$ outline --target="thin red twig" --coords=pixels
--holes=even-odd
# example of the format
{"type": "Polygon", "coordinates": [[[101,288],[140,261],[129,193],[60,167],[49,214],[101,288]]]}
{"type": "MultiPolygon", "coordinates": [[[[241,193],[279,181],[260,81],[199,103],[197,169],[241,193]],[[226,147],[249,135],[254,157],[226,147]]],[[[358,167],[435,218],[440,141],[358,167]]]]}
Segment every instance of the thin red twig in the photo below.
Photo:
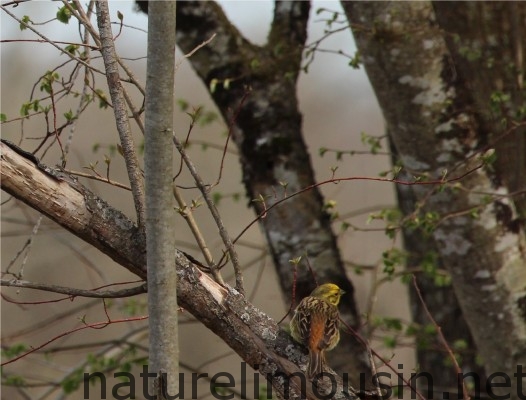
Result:
{"type": "Polygon", "coordinates": [[[76,332],[86,329],[100,329],[105,327],[111,324],[144,320],[148,318],[148,316],[139,316],[141,317],[136,317],[105,321],[88,324],[82,326],[62,333],[52,338],[39,346],[33,347],[29,350],[27,352],[23,353],[12,359],[4,362],[0,365],[3,366],[10,364],[36,351],[41,349],[51,343],[61,338],[69,335],[76,332]]]}
{"type": "MultiPolygon", "coordinates": [[[[441,328],[433,317],[428,308],[423,298],[419,287],[416,279],[416,275],[413,275],[413,285],[426,314],[430,320],[437,331],[439,338],[447,352],[455,368],[458,377],[462,377],[462,371],[452,350],[444,336],[442,332],[441,328]]],[[[470,396],[464,380],[462,380],[462,385],[463,395],[465,399],[470,400],[471,398],[470,396]]]]}

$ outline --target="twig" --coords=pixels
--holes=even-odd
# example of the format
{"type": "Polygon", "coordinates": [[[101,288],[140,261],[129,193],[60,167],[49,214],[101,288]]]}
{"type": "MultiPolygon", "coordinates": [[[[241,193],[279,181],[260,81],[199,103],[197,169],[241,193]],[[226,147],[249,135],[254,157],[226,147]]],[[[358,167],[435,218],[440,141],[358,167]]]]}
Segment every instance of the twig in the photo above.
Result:
{"type": "MultiPolygon", "coordinates": [[[[89,101],[86,101],[89,87],[89,83],[88,77],[90,73],[89,69],[85,67],[84,70],[84,82],[82,88],[82,92],[80,96],[80,100],[75,114],[75,120],[78,119],[81,114],[86,108],[89,104],[89,101]]],[[[82,45],[84,48],[84,57],[87,61],[91,59],[91,50],[98,49],[98,47],[92,46],[89,45],[89,39],[90,35],[86,26],[83,35],[82,45]]],[[[72,123],[69,130],[69,134],[66,140],[64,153],[65,151],[66,157],[69,153],[69,150],[73,140],[73,136],[77,125],[76,123],[72,123]]],[[[91,15],[94,4],[90,3],[88,11],[90,15],[91,15]]],[[[64,167],[65,165],[65,159],[64,161],[64,167]]]]}
{"type": "Polygon", "coordinates": [[[39,346],[33,347],[29,350],[17,356],[10,360],[1,363],[1,367],[12,363],[22,358],[43,348],[49,344],[61,338],[82,330],[87,329],[100,329],[105,327],[111,324],[127,322],[144,320],[148,318],[148,316],[138,316],[140,317],[125,318],[116,320],[112,320],[99,322],[84,325],[62,333],[52,338],[39,346]]]}
{"type": "MultiPolygon", "coordinates": [[[[87,310],[101,302],[98,298],[93,300],[89,300],[73,307],[63,312],[54,314],[44,320],[35,323],[27,327],[25,327],[17,331],[2,337],[2,342],[6,343],[15,340],[21,340],[20,338],[27,335],[32,335],[36,332],[42,331],[56,325],[58,321],[62,321],[83,311],[87,310]]],[[[19,304],[19,302],[9,299],[2,293],[2,298],[5,300],[14,304],[19,304]]]]}
{"type": "MultiPolygon", "coordinates": [[[[48,41],[43,39],[1,39],[0,43],[48,43],[48,41]]],[[[97,46],[74,42],[62,41],[55,41],[55,43],[60,44],[79,46],[85,47],[92,50],[97,50],[98,48],[97,46]]]]}
{"type": "MultiPolygon", "coordinates": [[[[397,375],[418,397],[422,400],[426,400],[426,398],[418,391],[416,387],[412,385],[413,382],[404,377],[397,371],[393,368],[387,360],[370,347],[367,341],[354,329],[344,321],[340,319],[340,320],[345,327],[364,347],[364,348],[369,349],[372,354],[385,364],[384,365],[397,375]]],[[[359,391],[354,389],[357,393],[361,393],[359,397],[364,398],[363,394],[368,397],[379,398],[384,398],[383,393],[381,391],[377,393],[366,391],[359,391]]]]}
{"type": "Polygon", "coordinates": [[[6,273],[10,273],[9,270],[14,263],[25,250],[25,255],[22,262],[19,272],[16,274],[12,274],[19,278],[23,277],[24,268],[27,263],[29,255],[34,239],[37,234],[41,224],[43,217],[41,213],[37,221],[34,225],[31,233],[29,237],[26,242],[9,264],[7,268],[6,273]]]}
{"type": "Polygon", "coordinates": [[[133,102],[125,88],[123,88],[123,93],[129,108],[131,112],[133,117],[137,124],[142,134],[144,135],[145,129],[144,124],[142,120],[140,115],[142,110],[137,110],[134,105],[133,102]]]}
{"type": "MultiPolygon", "coordinates": [[[[337,184],[341,182],[360,180],[391,183],[407,186],[436,185],[442,185],[460,181],[469,175],[482,168],[485,164],[480,164],[460,175],[453,178],[427,181],[408,181],[391,178],[367,177],[361,176],[342,178],[336,178],[334,177],[308,186],[293,193],[288,196],[276,201],[268,207],[265,204],[265,209],[261,212],[234,238],[233,242],[235,243],[243,236],[246,231],[252,227],[256,222],[265,217],[268,212],[290,198],[294,197],[313,189],[330,183],[337,184]]],[[[221,263],[222,259],[218,261],[221,263]]]]}
{"type": "Polygon", "coordinates": [[[82,177],[95,180],[109,184],[116,187],[130,191],[132,189],[128,186],[116,181],[110,180],[104,177],[90,174],[78,171],[68,170],[64,169],[64,172],[68,173],[68,174],[82,177]]]}
{"type": "Polygon", "coordinates": [[[368,340],[367,341],[367,351],[369,358],[369,363],[370,361],[372,375],[374,378],[374,382],[376,390],[378,394],[381,394],[382,392],[380,385],[380,382],[378,376],[377,368],[375,362],[372,350],[368,340]]]}
{"type": "Polygon", "coordinates": [[[72,15],[76,17],[79,21],[90,34],[94,38],[95,44],[99,47],[101,46],[101,42],[100,38],[91,22],[90,17],[86,14],[82,5],[79,0],[73,0],[74,7],[68,1],[62,0],[62,2],[66,8],[70,11],[72,15]]]}
{"type": "Polygon", "coordinates": [[[185,53],[185,58],[189,58],[190,57],[200,49],[205,46],[209,44],[216,36],[218,34],[214,33],[213,33],[211,37],[195,47],[193,50],[186,54],[185,53]]]}
{"type": "Polygon", "coordinates": [[[214,220],[219,229],[219,233],[221,237],[232,262],[234,270],[236,283],[236,289],[243,295],[245,294],[243,284],[243,277],[238,257],[231,239],[228,234],[217,209],[210,195],[209,188],[208,186],[204,184],[193,163],[186,153],[182,144],[177,137],[173,134],[173,140],[176,147],[180,153],[182,158],[187,166],[199,190],[201,191],[214,220]]]}
{"type": "Polygon", "coordinates": [[[122,147],[133,196],[137,217],[137,223],[140,230],[144,231],[145,211],[144,185],[134,142],[132,136],[121,82],[119,74],[115,48],[112,36],[111,24],[107,2],[96,2],[97,12],[97,20],[100,33],[101,47],[101,51],[104,61],[108,85],[113,105],[117,127],[122,147]]]}
{"type": "MultiPolygon", "coordinates": [[[[447,352],[455,368],[455,371],[457,375],[457,379],[462,376],[462,371],[452,350],[444,336],[442,332],[441,328],[437,323],[430,312],[423,298],[419,287],[416,279],[416,275],[413,275],[413,285],[420,301],[426,314],[430,320],[437,331],[439,338],[447,352]]],[[[462,380],[462,385],[463,395],[465,399],[470,400],[472,396],[470,396],[464,380],[462,380]]]]}
{"type": "Polygon", "coordinates": [[[146,293],[146,283],[136,287],[118,290],[91,290],[79,289],[54,285],[33,282],[22,280],[8,280],[2,279],[0,282],[0,286],[13,287],[26,288],[50,292],[56,293],[65,294],[71,297],[107,298],[121,298],[134,296],[142,293],[146,293]]]}
{"type": "Polygon", "coordinates": [[[188,207],[180,193],[176,185],[174,183],[173,188],[173,193],[176,200],[179,206],[180,210],[180,215],[184,218],[191,230],[201,251],[204,256],[212,274],[218,283],[224,285],[225,283],[221,275],[219,270],[215,264],[211,253],[206,243],[194,218],[192,211],[188,207]]]}
{"type": "Polygon", "coordinates": [[[0,9],[1,9],[20,24],[30,30],[37,35],[43,39],[48,43],[56,48],[62,53],[66,55],[72,59],[96,72],[100,73],[101,75],[105,75],[104,72],[96,68],[77,57],[72,54],[59,46],[53,41],[42,34],[27,23],[18,18],[12,13],[5,8],[5,5],[0,5],[0,9]]]}
{"type": "Polygon", "coordinates": [[[289,308],[287,312],[281,319],[278,323],[279,326],[284,320],[291,312],[294,308],[295,307],[296,295],[297,274],[297,269],[298,263],[293,262],[295,263],[292,263],[294,267],[293,272],[293,276],[292,295],[291,302],[289,308]]]}
{"type": "MultiPolygon", "coordinates": [[[[85,26],[92,36],[97,44],[101,43],[101,37],[97,33],[93,27],[90,20],[89,16],[85,13],[81,4],[79,0],[74,0],[75,7],[72,7],[66,0],[62,0],[65,5],[70,11],[79,21],[79,22],[85,26]]],[[[136,86],[143,96],[145,95],[145,90],[143,86],[138,81],[133,73],[116,53],[115,55],[115,59],[127,74],[131,82],[136,86]]],[[[112,42],[117,38],[118,37],[112,38],[112,42]]],[[[122,28],[122,24],[120,24],[121,30],[122,28]]],[[[111,33],[111,26],[110,31],[111,33]]]]}
{"type": "Polygon", "coordinates": [[[15,0],[3,4],[2,6],[6,7],[9,6],[18,7],[19,4],[25,2],[32,1],[30,0],[15,0]]]}
{"type": "Polygon", "coordinates": [[[224,145],[220,166],[219,170],[219,174],[216,182],[214,186],[218,185],[221,179],[224,167],[224,163],[225,159],[230,138],[231,138],[233,129],[235,122],[238,118],[240,112],[247,98],[251,91],[248,87],[244,93],[236,110],[234,114],[229,122],[229,126],[227,138],[224,145]]]}

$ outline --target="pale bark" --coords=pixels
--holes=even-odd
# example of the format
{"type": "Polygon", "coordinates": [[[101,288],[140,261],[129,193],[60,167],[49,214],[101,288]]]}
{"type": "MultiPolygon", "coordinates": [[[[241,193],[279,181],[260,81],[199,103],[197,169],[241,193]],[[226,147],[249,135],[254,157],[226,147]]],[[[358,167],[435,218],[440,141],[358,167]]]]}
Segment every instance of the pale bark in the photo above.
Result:
{"type": "Polygon", "coordinates": [[[177,277],[174,258],[176,222],[172,190],[173,164],[173,148],[172,144],[173,132],[175,53],[175,25],[176,1],[152,2],[148,24],[147,70],[145,104],[145,150],[146,236],[148,283],[149,347],[149,366],[150,372],[159,374],[153,382],[156,386],[155,394],[161,399],[167,394],[179,393],[179,367],[177,277]],[[160,379],[160,373],[167,373],[167,379],[160,379]]]}
{"type": "MultiPolygon", "coordinates": [[[[389,133],[404,166],[410,175],[426,175],[438,180],[446,170],[449,177],[468,171],[481,163],[480,157],[487,149],[489,127],[480,115],[489,103],[488,93],[480,93],[463,79],[471,80],[484,87],[490,76],[484,70],[466,69],[463,77],[446,43],[445,36],[436,23],[432,5],[426,2],[363,3],[357,2],[342,2],[353,31],[359,51],[383,112],[389,133]]],[[[499,209],[504,207],[512,220],[517,217],[515,203],[508,197],[514,185],[501,183],[492,167],[484,167],[464,177],[459,188],[431,189],[421,186],[413,186],[411,195],[424,204],[423,212],[436,212],[443,218],[432,232],[433,247],[438,253],[442,264],[451,274],[454,291],[477,346],[478,355],[483,359],[487,373],[502,372],[511,377],[511,388],[516,388],[516,365],[526,364],[526,326],[523,309],[525,295],[523,283],[526,279],[524,233],[503,219],[499,209]],[[494,194],[487,206],[481,206],[485,193],[494,194]],[[470,217],[469,209],[481,212],[478,218],[470,217]]],[[[488,19],[473,18],[470,22],[459,21],[465,30],[482,28],[492,17],[486,12],[488,19]]],[[[507,43],[503,42],[493,48],[495,59],[505,56],[507,43]]],[[[457,20],[459,8],[470,7],[467,3],[454,3],[454,12],[448,18],[457,20]]],[[[503,392],[512,393],[512,398],[517,398],[517,392],[507,387],[503,392]]],[[[514,168],[523,168],[518,162],[514,162],[514,168]]],[[[486,41],[491,41],[488,30],[486,41]]]]}

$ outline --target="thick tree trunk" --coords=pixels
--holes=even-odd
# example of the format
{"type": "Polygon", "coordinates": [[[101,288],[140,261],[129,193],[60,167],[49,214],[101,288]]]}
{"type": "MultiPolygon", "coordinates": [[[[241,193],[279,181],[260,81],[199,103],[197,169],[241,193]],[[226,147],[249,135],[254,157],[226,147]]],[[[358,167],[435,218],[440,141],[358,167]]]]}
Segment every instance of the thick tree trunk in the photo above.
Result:
{"type": "MultiPolygon", "coordinates": [[[[426,306],[431,312],[436,322],[460,359],[463,371],[476,373],[484,383],[486,376],[484,369],[477,361],[476,347],[469,328],[463,315],[455,293],[451,285],[441,286],[437,285],[435,272],[445,269],[440,257],[436,257],[436,270],[416,274],[417,283],[426,306]]],[[[419,370],[427,372],[433,377],[434,385],[433,389],[437,392],[449,392],[451,400],[457,399],[453,394],[458,392],[458,378],[450,366],[450,361],[440,340],[436,335],[430,335],[425,327],[431,324],[423,305],[412,285],[409,290],[411,313],[414,321],[421,328],[415,336],[415,341],[419,370]]],[[[411,271],[420,268],[432,257],[439,254],[436,243],[420,229],[403,229],[403,236],[404,248],[408,253],[407,266],[411,271]]],[[[396,192],[399,208],[404,216],[411,215],[418,206],[418,202],[412,186],[396,185],[396,192]]],[[[400,160],[395,147],[391,146],[393,164],[397,164],[400,160]]],[[[412,180],[412,175],[402,172],[398,178],[404,180],[412,180]]]]}
{"type": "MultiPolygon", "coordinates": [[[[482,115],[490,104],[492,88],[482,94],[472,86],[504,81],[497,71],[494,76],[488,69],[465,69],[466,78],[453,53],[449,51],[445,38],[462,43],[463,39],[439,30],[431,3],[424,2],[406,2],[381,3],[341,2],[353,29],[359,51],[385,117],[389,133],[408,175],[440,180],[445,173],[448,179],[468,174],[456,184],[442,187],[414,186],[411,192],[402,196],[403,200],[415,198],[420,209],[404,210],[421,218],[430,213],[439,219],[433,226],[429,248],[420,248],[419,257],[433,250],[437,251],[441,264],[450,272],[455,293],[488,374],[501,371],[511,378],[511,388],[493,389],[495,393],[512,393],[512,398],[516,398],[516,366],[526,363],[526,325],[524,316],[526,269],[524,232],[509,223],[517,218],[515,204],[508,196],[522,184],[518,178],[505,184],[491,165],[478,168],[484,162],[482,158],[493,138],[488,132],[496,132],[482,115]]],[[[484,40],[472,43],[472,47],[463,47],[463,56],[468,58],[477,43],[490,43],[502,35],[492,36],[487,19],[479,17],[494,15],[470,3],[457,3],[446,6],[442,4],[436,7],[454,9],[454,14],[443,18],[449,24],[460,24],[464,30],[484,31],[484,40]],[[471,8],[480,12],[467,21],[461,17],[471,8]]],[[[504,41],[493,47],[494,61],[506,58],[513,41],[504,41]]],[[[519,171],[523,168],[521,162],[524,151],[508,161],[519,171]]],[[[432,311],[436,316],[443,311],[442,305],[432,302],[432,311]]],[[[418,249],[422,243],[407,243],[408,249],[418,249]]],[[[505,81],[509,86],[518,85],[516,73],[513,81],[505,81]]],[[[421,241],[417,235],[408,235],[405,239],[421,241]]],[[[497,170],[505,170],[501,160],[497,165],[497,170]]],[[[512,3],[506,7],[518,7],[512,3]]],[[[490,61],[484,55],[481,60],[490,61]]],[[[515,145],[524,146],[518,140],[515,145]]]]}

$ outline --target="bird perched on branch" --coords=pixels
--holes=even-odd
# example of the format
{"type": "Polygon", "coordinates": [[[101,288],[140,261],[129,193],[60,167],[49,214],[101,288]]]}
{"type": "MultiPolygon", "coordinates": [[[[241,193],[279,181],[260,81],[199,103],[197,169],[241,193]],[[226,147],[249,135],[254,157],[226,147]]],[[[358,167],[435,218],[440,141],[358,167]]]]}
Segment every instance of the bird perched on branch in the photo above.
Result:
{"type": "Polygon", "coordinates": [[[331,283],[327,283],[317,287],[310,295],[304,298],[296,308],[292,319],[290,323],[291,335],[294,340],[306,346],[309,351],[308,378],[311,379],[316,375],[322,372],[323,368],[326,363],[325,356],[325,352],[333,349],[338,343],[340,339],[338,306],[341,296],[345,292],[336,285],[331,283]]]}

